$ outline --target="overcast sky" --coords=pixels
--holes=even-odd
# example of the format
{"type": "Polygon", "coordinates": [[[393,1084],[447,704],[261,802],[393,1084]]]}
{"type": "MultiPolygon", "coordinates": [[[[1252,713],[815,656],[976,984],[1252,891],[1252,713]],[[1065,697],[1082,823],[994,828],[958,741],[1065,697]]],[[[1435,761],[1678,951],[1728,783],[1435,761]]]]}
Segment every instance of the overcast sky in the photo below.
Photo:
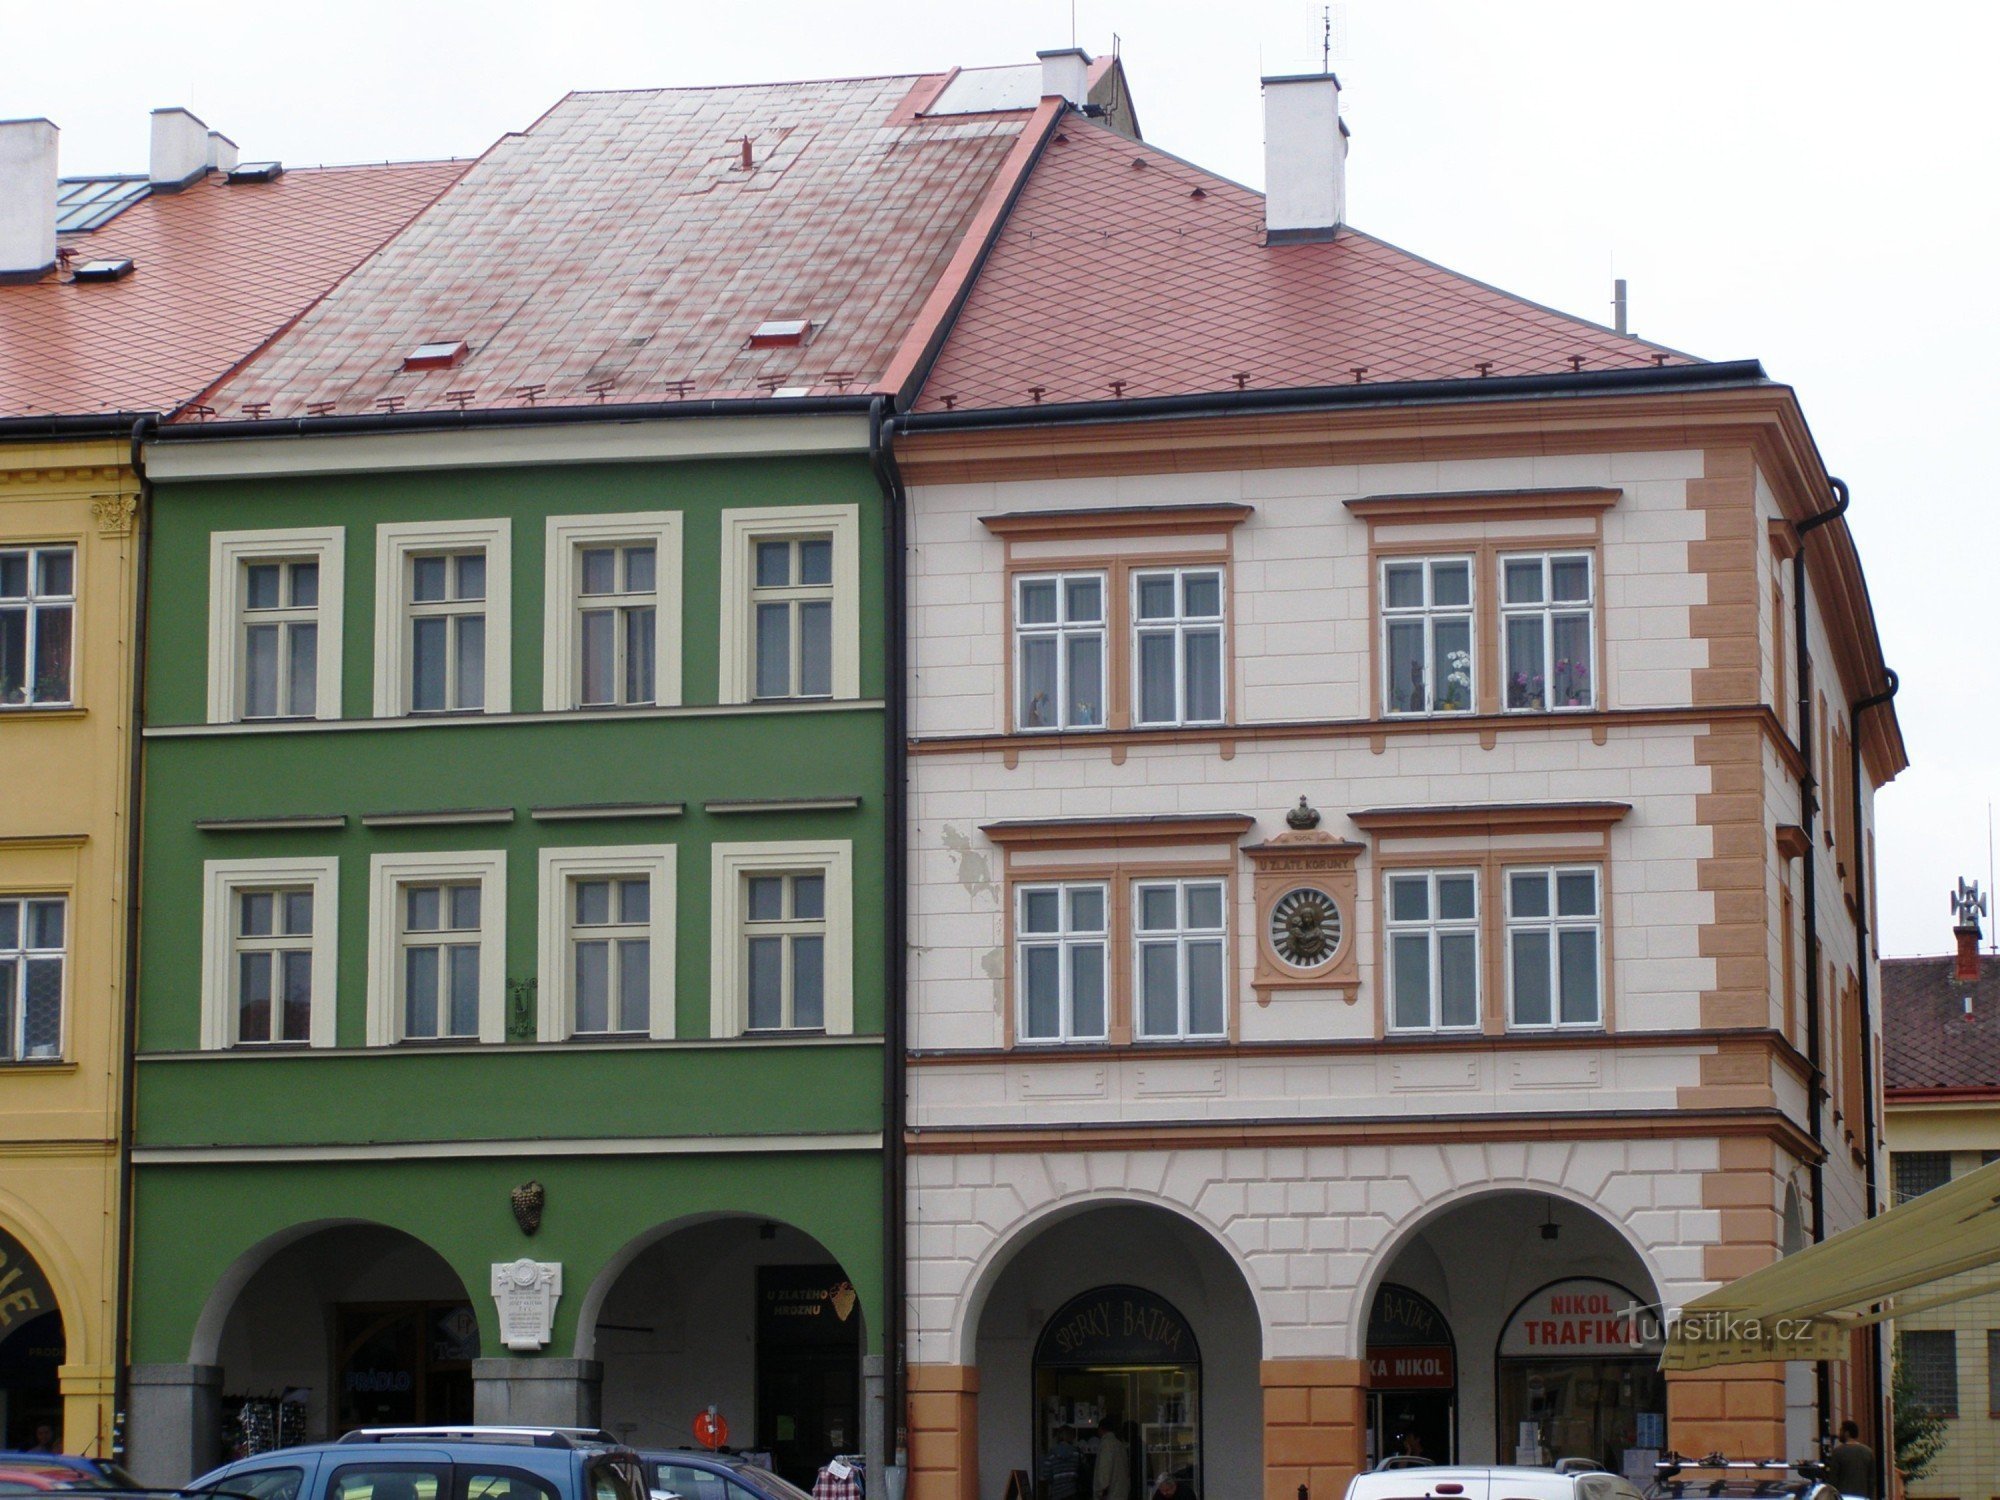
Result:
{"type": "MultiPolygon", "coordinates": [[[[1453,267],[1568,311],[1606,321],[1613,274],[1630,280],[1634,331],[1712,359],[1754,357],[1797,390],[1829,466],[1854,486],[1853,517],[1890,663],[1902,674],[1901,720],[1914,764],[1879,800],[1882,944],[1885,955],[1944,951],[1951,943],[1945,893],[1959,874],[1986,880],[2000,725],[1993,506],[2000,491],[1980,454],[1994,427],[2000,316],[1990,71],[2000,43],[2000,7],[1919,0],[1897,6],[1779,0],[1349,0],[1336,7],[1336,56],[1352,138],[1348,212],[1355,225],[1453,267]]],[[[0,0],[10,42],[0,57],[0,117],[45,114],[61,125],[64,172],[144,170],[149,107],[185,104],[255,157],[297,164],[476,154],[501,132],[524,127],[568,89],[743,82],[1024,61],[1071,40],[1071,0],[772,0],[650,4],[584,0],[351,0],[335,5],[101,3],[89,9],[0,0]]],[[[1077,42],[1096,54],[1120,39],[1144,135],[1156,144],[1255,186],[1262,182],[1259,75],[1318,66],[1321,5],[1300,0],[1076,0],[1077,42]]]]}

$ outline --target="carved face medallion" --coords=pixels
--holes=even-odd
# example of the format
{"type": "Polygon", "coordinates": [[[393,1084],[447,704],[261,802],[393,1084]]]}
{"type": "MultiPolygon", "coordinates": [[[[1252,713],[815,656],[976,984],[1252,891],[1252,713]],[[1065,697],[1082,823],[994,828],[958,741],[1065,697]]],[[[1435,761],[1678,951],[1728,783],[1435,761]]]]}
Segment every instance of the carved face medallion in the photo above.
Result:
{"type": "Polygon", "coordinates": [[[1272,948],[1283,961],[1297,969],[1313,968],[1327,961],[1339,947],[1342,930],[1341,914],[1338,907],[1326,893],[1312,887],[1297,887],[1282,896],[1272,905],[1269,936],[1272,948]]]}

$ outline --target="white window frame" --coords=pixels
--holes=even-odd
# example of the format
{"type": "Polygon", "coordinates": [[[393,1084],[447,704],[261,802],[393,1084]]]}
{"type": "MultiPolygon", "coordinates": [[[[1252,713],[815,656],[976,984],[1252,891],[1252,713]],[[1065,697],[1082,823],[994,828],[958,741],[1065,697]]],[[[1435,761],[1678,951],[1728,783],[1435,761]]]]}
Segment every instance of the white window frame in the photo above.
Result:
{"type": "Polygon", "coordinates": [[[1377,580],[1382,704],[1385,716],[1406,718],[1455,717],[1478,712],[1478,669],[1477,558],[1468,554],[1382,556],[1377,580]],[[1467,623],[1467,706],[1463,708],[1438,708],[1437,700],[1435,628],[1438,621],[1462,619],[1467,623]],[[1398,690],[1393,678],[1393,659],[1390,644],[1391,625],[1414,621],[1422,623],[1426,703],[1422,709],[1390,708],[1398,690]],[[1463,605],[1440,606],[1432,602],[1434,569],[1440,564],[1463,564],[1468,578],[1468,602],[1463,605]],[[1421,565],[1425,603],[1418,606],[1392,607],[1389,602],[1388,578],[1391,567],[1421,565]]]}
{"type": "Polygon", "coordinates": [[[375,665],[372,714],[379,718],[414,717],[442,722],[488,714],[511,713],[511,521],[504,519],[386,523],[376,527],[375,665]],[[483,708],[412,716],[409,709],[410,600],[405,596],[410,556],[416,553],[476,550],[485,550],[485,687],[483,708]]]}
{"type": "MultiPolygon", "coordinates": [[[[479,882],[481,889],[480,967],[478,1043],[503,1043],[506,1038],[506,850],[473,851],[373,854],[370,861],[369,922],[369,979],[366,1040],[369,1047],[392,1047],[403,1043],[398,897],[404,885],[479,882]]],[[[466,1045],[463,1039],[415,1038],[412,1045],[466,1045]]]]}
{"type": "Polygon", "coordinates": [[[775,506],[724,509],[721,516],[719,702],[729,704],[801,702],[822,704],[827,698],[758,700],[755,695],[755,623],[752,605],[755,542],[824,534],[832,540],[832,701],[860,697],[860,655],[859,506],[837,506],[775,506]]]}
{"type": "Polygon", "coordinates": [[[1224,563],[1206,563],[1133,568],[1130,573],[1128,630],[1130,635],[1130,713],[1133,726],[1148,728],[1211,726],[1228,723],[1231,710],[1231,669],[1229,632],[1230,570],[1224,563]],[[1144,687],[1141,664],[1141,643],[1145,636],[1171,634],[1174,644],[1174,716],[1167,719],[1143,718],[1144,687]],[[1212,633],[1216,635],[1218,646],[1217,717],[1195,719],[1187,716],[1187,639],[1190,633],[1212,633]],[[1175,613],[1171,619],[1142,619],[1139,610],[1139,590],[1146,579],[1170,576],[1174,579],[1175,613]],[[1218,615],[1189,617],[1183,611],[1186,576],[1197,573],[1213,573],[1218,580],[1218,615]]]}
{"type": "Polygon", "coordinates": [[[20,704],[0,704],[0,714],[69,709],[79,706],[83,586],[81,574],[84,548],[79,538],[57,538],[49,540],[0,543],[0,551],[27,553],[27,596],[11,601],[9,607],[25,611],[24,665],[27,699],[20,704]],[[68,691],[61,699],[36,700],[33,696],[32,674],[39,641],[42,611],[67,608],[70,622],[68,691]],[[39,554],[64,550],[71,554],[71,592],[67,595],[39,596],[37,579],[39,554]]]}
{"type": "Polygon", "coordinates": [[[825,917],[824,1034],[853,1035],[854,950],[853,943],[852,848],[849,840],[797,840],[753,843],[718,843],[711,846],[711,1037],[718,1039],[755,1035],[782,1039],[787,1033],[749,1033],[746,966],[743,951],[746,878],[754,874],[821,874],[825,880],[825,917]]]}
{"type": "Polygon", "coordinates": [[[550,516],[546,522],[543,710],[550,712],[614,710],[612,705],[579,706],[580,634],[577,621],[581,605],[578,553],[586,548],[649,544],[655,548],[655,706],[678,706],[682,700],[681,644],[683,517],[679,511],[649,511],[618,514],[550,516]]]}
{"type": "Polygon", "coordinates": [[[1495,580],[1499,639],[1497,643],[1502,710],[1516,714],[1593,712],[1604,706],[1597,648],[1599,566],[1596,552],[1580,548],[1550,548],[1542,550],[1500,553],[1497,559],[1495,580]],[[1589,644],[1588,676],[1591,700],[1588,704],[1562,705],[1552,703],[1545,679],[1542,705],[1511,706],[1508,700],[1511,675],[1509,624],[1516,620],[1540,617],[1544,666],[1552,671],[1555,660],[1554,618],[1558,615],[1582,615],[1586,625],[1589,644]],[[1506,592],[1506,570],[1510,564],[1538,560],[1542,570],[1544,599],[1535,603],[1509,604],[1506,592]],[[1554,562],[1575,559],[1584,561],[1589,587],[1585,600],[1555,601],[1550,597],[1554,562]]]}
{"type": "Polygon", "coordinates": [[[1015,1041],[1021,1046],[1054,1046],[1073,1043],[1101,1043],[1108,1040],[1112,999],[1113,883],[1103,879],[1065,880],[1046,878],[1020,881],[1014,888],[1015,1041]],[[1031,1035],[1027,1029],[1028,1003],[1027,949],[1054,947],[1058,953],[1060,1027],[1056,1035],[1031,1035]],[[1103,968],[1101,991],[1104,1014],[1102,1029],[1090,1034],[1075,1030],[1072,954],[1075,950],[1094,946],[1100,952],[1103,968]],[[1031,893],[1056,891],[1059,908],[1058,930],[1053,933],[1028,933],[1025,920],[1027,898],[1031,893]],[[1071,893],[1085,889],[1097,890],[1102,904],[1104,925],[1095,932],[1071,928],[1071,893]]]}
{"type": "Polygon", "coordinates": [[[25,1003],[17,1004],[17,993],[0,990],[0,1005],[8,1008],[7,1028],[12,1040],[11,1050],[0,1054],[0,1065],[47,1066],[67,1061],[70,1032],[75,904],[72,891],[36,887],[17,889],[0,889],[0,901],[17,904],[21,908],[15,945],[3,951],[17,962],[15,983],[19,988],[19,1000],[25,1002],[26,964],[31,955],[45,959],[56,951],[27,947],[27,904],[57,902],[62,905],[63,946],[60,951],[61,981],[58,1001],[59,1034],[55,1054],[34,1057],[22,1052],[25,1003]]]}
{"type": "Polygon", "coordinates": [[[1014,576],[1012,605],[1014,697],[1012,720],[1017,732],[1039,734],[1100,731],[1107,727],[1111,689],[1110,628],[1111,578],[1104,570],[1084,568],[1019,574],[1014,576]],[[1023,721],[1021,694],[1025,673],[1025,643],[1042,637],[1056,641],[1058,711],[1053,723],[1031,726],[1023,721]],[[1071,723],[1073,703],[1070,691],[1070,641],[1080,637],[1094,637],[1099,645],[1101,706],[1099,722],[1092,724],[1071,723]],[[1029,624],[1022,620],[1021,599],[1025,586],[1040,583],[1055,584],[1058,620],[1052,623],[1029,624]],[[1073,623],[1067,619],[1069,583],[1084,580],[1096,581],[1100,589],[1100,616],[1095,622],[1073,623]]]}
{"type": "Polygon", "coordinates": [[[242,712],[242,623],[245,567],[250,562],[316,560],[319,570],[315,720],[338,720],[341,716],[341,678],[343,655],[345,530],[344,526],[215,532],[210,537],[208,723],[248,722],[242,712]]]}
{"type": "Polygon", "coordinates": [[[650,955],[650,1010],[648,1035],[655,1040],[671,1040],[675,1034],[675,976],[677,880],[677,851],[674,845],[630,845],[620,846],[543,848],[539,854],[538,943],[538,1041],[563,1042],[575,1035],[571,960],[571,893],[574,880],[598,878],[614,880],[645,876],[651,881],[649,929],[650,955]]]}
{"type": "MultiPolygon", "coordinates": [[[[339,908],[339,858],[332,856],[302,856],[289,858],[210,860],[203,865],[204,902],[201,966],[201,1045],[204,1050],[228,1050],[237,1047],[234,973],[237,897],[241,890],[307,886],[314,896],[314,928],[310,944],[313,996],[306,1048],[323,1049],[336,1046],[339,908]]],[[[258,1042],[258,1048],[296,1044],[258,1042]]]]}
{"type": "Polygon", "coordinates": [[[1227,1039],[1234,1010],[1236,979],[1232,966],[1230,935],[1233,909],[1232,882],[1224,875],[1191,875],[1136,879],[1130,881],[1131,923],[1131,1018],[1134,1040],[1144,1043],[1208,1042],[1227,1039]],[[1217,942],[1221,945],[1222,1025],[1218,1032],[1197,1032],[1189,1029],[1188,949],[1191,943],[1217,942]],[[1145,1004],[1143,948],[1172,941],[1176,950],[1176,1029],[1171,1034],[1144,1030],[1145,1004]],[[1144,891],[1172,887],[1176,891],[1177,925],[1171,932],[1145,928],[1141,922],[1144,891]],[[1188,888],[1211,885],[1220,887],[1220,927],[1195,928],[1186,923],[1188,888]]]}
{"type": "Polygon", "coordinates": [[[1502,933],[1509,1030],[1540,1033],[1555,1031],[1602,1031],[1605,1027],[1608,916],[1605,907],[1604,869],[1600,863],[1561,863],[1508,866],[1501,870],[1503,912],[1502,933]],[[1596,1016],[1587,1022],[1561,1020],[1560,961],[1560,931],[1589,930],[1595,933],[1595,976],[1596,1016]],[[1550,934],[1550,1020],[1525,1023],[1517,1018],[1515,989],[1514,934],[1531,930],[1550,934]],[[1589,874],[1593,879],[1594,913],[1590,918],[1557,916],[1557,883],[1561,875],[1589,874]],[[1549,879],[1550,911],[1546,917],[1515,917],[1512,883],[1515,876],[1537,874],[1549,879]]]}
{"type": "Polygon", "coordinates": [[[1431,869],[1396,868],[1385,871],[1382,890],[1383,961],[1386,975],[1383,987],[1384,1031],[1399,1035],[1468,1034],[1482,1030],[1485,1001],[1480,937],[1482,888],[1481,871],[1475,867],[1442,867],[1431,869]],[[1429,964],[1428,1022],[1420,1026],[1401,1025],[1396,1018],[1396,937],[1423,934],[1428,938],[1429,964]],[[1439,959],[1439,938],[1446,934],[1469,935],[1473,940],[1474,1018],[1468,1023],[1448,1024],[1441,1019],[1442,968],[1439,959]],[[1439,913],[1438,881],[1442,878],[1469,878],[1473,883],[1473,915],[1465,919],[1444,919],[1439,913]],[[1421,920],[1398,920],[1394,917],[1393,886],[1397,880],[1425,879],[1429,916],[1421,920]]]}

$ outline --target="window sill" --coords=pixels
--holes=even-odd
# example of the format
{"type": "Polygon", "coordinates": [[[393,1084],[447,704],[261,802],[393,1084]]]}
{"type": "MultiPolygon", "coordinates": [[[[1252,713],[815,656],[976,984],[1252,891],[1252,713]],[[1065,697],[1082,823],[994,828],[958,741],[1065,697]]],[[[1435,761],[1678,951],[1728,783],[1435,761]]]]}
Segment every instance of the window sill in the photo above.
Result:
{"type": "Polygon", "coordinates": [[[17,1074],[30,1072],[71,1073],[78,1071],[79,1065],[74,1059],[57,1058],[42,1058],[0,1059],[0,1070],[17,1074]]]}
{"type": "Polygon", "coordinates": [[[418,1040],[365,1046],[311,1047],[305,1044],[249,1044],[209,1050],[166,1050],[137,1054],[143,1063],[232,1061],[245,1062],[266,1058],[404,1058],[434,1056],[484,1055],[587,1051],[626,1052],[637,1050],[711,1051],[781,1045],[833,1049],[880,1046],[885,1039],[880,1032],[830,1035],[819,1032],[769,1032],[717,1038],[661,1039],[637,1036],[606,1041],[576,1037],[568,1040],[544,1042],[531,1037],[492,1043],[418,1040]]]}
{"type": "Polygon", "coordinates": [[[12,718],[24,718],[42,721],[86,718],[87,711],[83,706],[75,704],[53,704],[49,705],[10,705],[0,706],[0,720],[12,718]]]}
{"type": "Polygon", "coordinates": [[[663,707],[639,705],[615,709],[582,709],[507,712],[460,710],[412,715],[352,716],[332,719],[255,720],[149,725],[142,730],[146,739],[195,738],[235,735],[286,734],[430,729],[453,725],[495,726],[524,724],[610,722],[657,718],[710,718],[743,715],[784,715],[883,709],[883,699],[857,697],[748,701],[663,707]]]}

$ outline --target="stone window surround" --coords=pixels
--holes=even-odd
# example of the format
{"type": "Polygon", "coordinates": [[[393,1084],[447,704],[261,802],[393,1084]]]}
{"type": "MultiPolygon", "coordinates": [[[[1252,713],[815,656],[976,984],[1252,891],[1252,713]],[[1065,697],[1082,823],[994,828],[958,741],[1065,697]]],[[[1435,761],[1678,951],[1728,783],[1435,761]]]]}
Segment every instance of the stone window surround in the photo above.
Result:
{"type": "Polygon", "coordinates": [[[720,621],[717,700],[726,705],[755,703],[754,629],[751,602],[755,542],[763,540],[825,534],[832,538],[832,700],[860,698],[860,523],[858,505],[776,505],[722,510],[719,591],[720,621]]]}
{"type": "Polygon", "coordinates": [[[643,511],[639,512],[551,516],[546,519],[543,709],[548,712],[577,711],[578,636],[577,617],[579,606],[577,553],[586,547],[650,542],[655,548],[656,647],[654,707],[678,706],[682,697],[683,515],[678,511],[643,511]]]}
{"type": "MultiPolygon", "coordinates": [[[[334,856],[297,856],[280,858],[208,860],[203,865],[204,906],[201,959],[201,1047],[205,1050],[228,1050],[239,1045],[236,1037],[232,974],[236,893],[243,889],[277,886],[308,886],[313,892],[314,910],[311,959],[313,1000],[306,1048],[327,1049],[336,1044],[339,914],[339,859],[334,856]]],[[[256,1043],[257,1050],[300,1045],[283,1043],[256,1043]]]]}
{"type": "Polygon", "coordinates": [[[854,1033],[854,977],[852,843],[848,840],[819,839],[716,843],[711,846],[711,894],[710,1037],[716,1039],[742,1037],[783,1039],[787,1036],[819,1033],[749,1032],[744,946],[745,884],[749,874],[822,874],[825,880],[825,957],[823,1026],[819,1030],[829,1037],[854,1033]]]}
{"type": "MultiPolygon", "coordinates": [[[[1105,723],[1076,731],[1153,729],[1134,722],[1136,661],[1134,573],[1212,567],[1221,571],[1223,592],[1223,699],[1221,723],[1187,726],[1212,732],[1235,722],[1239,675],[1234,654],[1235,626],[1234,531],[1255,512],[1248,504],[1200,504],[1011,513],[979,517],[981,526],[1004,542],[1006,645],[1000,722],[1008,733],[1043,738],[1048,729],[1022,729],[1017,725],[1016,667],[1018,587],[1022,578],[1051,574],[1098,573],[1106,579],[1105,723]]],[[[1157,728],[1176,731],[1184,726],[1173,724],[1157,728]]]]}
{"type": "Polygon", "coordinates": [[[345,526],[217,531],[210,536],[207,721],[213,724],[244,722],[241,706],[241,653],[243,565],[253,561],[311,559],[318,563],[317,650],[315,720],[338,720],[341,716],[344,607],[345,526]]]}
{"type": "MultiPolygon", "coordinates": [[[[573,880],[594,877],[627,878],[643,874],[651,879],[649,927],[651,983],[649,1038],[669,1041],[675,1037],[675,977],[677,885],[677,847],[670,844],[650,845],[543,847],[538,854],[538,1042],[564,1042],[575,1036],[571,970],[568,961],[571,934],[569,894],[573,880]]],[[[591,1033],[586,1040],[615,1039],[614,1033],[602,1037],[591,1033]]]]}
{"type": "MultiPolygon", "coordinates": [[[[478,1044],[503,1043],[506,1038],[506,850],[376,853],[371,856],[369,887],[367,1046],[394,1047],[403,1043],[397,901],[406,884],[477,881],[481,888],[479,1019],[478,1044]]],[[[470,1044],[472,1039],[412,1039],[421,1043],[470,1044]]]]}
{"type": "Polygon", "coordinates": [[[379,718],[414,718],[444,722],[512,711],[511,519],[498,518],[384,523],[376,527],[376,575],[373,716],[379,718]],[[412,716],[408,708],[409,606],[405,586],[409,558],[418,552],[485,550],[485,691],[482,709],[412,716]]]}
{"type": "Polygon", "coordinates": [[[1398,719],[1440,718],[1450,720],[1501,713],[1517,717],[1600,711],[1612,706],[1605,673],[1605,590],[1602,565],[1603,514],[1623,497],[1622,488],[1580,487],[1541,490],[1452,492],[1358,497],[1344,502],[1345,509],[1368,524],[1370,715],[1384,719],[1383,676],[1386,669],[1386,630],[1382,602],[1383,563],[1422,558],[1471,557],[1473,564],[1473,657],[1475,714],[1395,714],[1398,719]],[[1593,704],[1587,709],[1506,709],[1502,662],[1501,559],[1510,556],[1557,553],[1589,556],[1592,573],[1593,704]]]}
{"type": "Polygon", "coordinates": [[[1003,1050],[1058,1056],[1078,1048],[1172,1049],[1236,1044],[1239,1036],[1240,993],[1246,989],[1237,971],[1238,842],[1255,821],[1245,816],[1226,815],[1120,820],[1058,820],[986,825],[981,831],[1003,850],[1003,1050]],[[1186,1039],[1140,1039],[1136,1033],[1136,887],[1144,882],[1219,879],[1224,885],[1226,1035],[1186,1039]],[[1107,889],[1106,1037],[1064,1041],[1020,1037],[1021,979],[1018,970],[1018,908],[1021,888],[1056,883],[1098,883],[1107,889]]]}

